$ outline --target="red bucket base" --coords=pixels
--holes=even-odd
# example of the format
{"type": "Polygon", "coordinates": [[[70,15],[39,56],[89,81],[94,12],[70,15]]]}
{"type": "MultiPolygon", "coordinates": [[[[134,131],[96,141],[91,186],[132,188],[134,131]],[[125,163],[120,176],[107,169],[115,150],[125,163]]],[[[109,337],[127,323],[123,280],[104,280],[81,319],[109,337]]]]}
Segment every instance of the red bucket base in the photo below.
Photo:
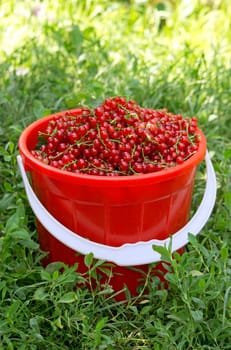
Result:
{"type": "MultiPolygon", "coordinates": [[[[164,277],[166,272],[167,272],[162,262],[158,262],[150,271],[149,265],[140,265],[129,267],[119,266],[109,262],[110,267],[106,267],[110,273],[110,277],[99,268],[96,269],[100,284],[102,289],[107,285],[113,288],[114,299],[117,301],[122,301],[127,300],[128,295],[132,298],[138,296],[141,290],[143,295],[147,291],[142,289],[146,281],[147,276],[149,273],[149,280],[154,276],[159,278],[166,289],[168,285],[164,277]]],[[[45,267],[48,263],[61,261],[70,266],[72,266],[77,263],[78,265],[77,272],[84,274],[88,272],[88,268],[84,262],[84,255],[76,253],[75,251],[64,245],[55,238],[37,221],[37,224],[41,249],[48,252],[48,256],[43,261],[45,267]]],[[[177,253],[182,254],[185,248],[181,248],[177,253]]],[[[94,286],[94,281],[92,281],[92,285],[94,286]]]]}

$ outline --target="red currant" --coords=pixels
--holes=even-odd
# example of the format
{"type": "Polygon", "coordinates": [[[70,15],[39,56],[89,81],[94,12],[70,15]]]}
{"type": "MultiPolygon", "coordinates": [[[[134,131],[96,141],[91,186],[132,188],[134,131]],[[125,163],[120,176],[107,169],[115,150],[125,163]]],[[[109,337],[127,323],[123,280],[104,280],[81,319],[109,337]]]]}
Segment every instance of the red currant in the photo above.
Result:
{"type": "Polygon", "coordinates": [[[93,110],[81,108],[66,112],[62,115],[57,115],[49,122],[45,131],[37,134],[46,141],[40,142],[41,146],[30,152],[37,159],[55,168],[84,174],[102,176],[120,176],[151,173],[183,163],[198,150],[200,140],[197,134],[198,121],[195,117],[183,119],[182,115],[170,113],[165,109],[161,110],[155,110],[141,107],[132,100],[127,100],[123,97],[112,97],[107,99],[93,110]]]}

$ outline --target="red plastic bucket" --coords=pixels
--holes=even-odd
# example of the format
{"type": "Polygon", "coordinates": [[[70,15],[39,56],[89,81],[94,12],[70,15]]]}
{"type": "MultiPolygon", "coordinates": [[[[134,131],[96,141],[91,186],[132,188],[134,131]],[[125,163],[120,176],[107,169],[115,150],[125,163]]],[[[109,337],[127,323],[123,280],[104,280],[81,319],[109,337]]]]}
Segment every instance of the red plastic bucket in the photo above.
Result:
{"type": "MultiPolygon", "coordinates": [[[[206,149],[206,140],[204,134],[199,129],[200,142],[198,152],[182,164],[171,168],[154,173],[135,176],[114,177],[85,175],[77,174],[60,170],[47,165],[37,160],[32,156],[30,151],[35,148],[38,141],[38,131],[45,131],[47,124],[55,116],[51,115],[35,122],[28,126],[22,133],[19,140],[19,149],[25,169],[29,172],[33,189],[40,201],[50,214],[71,231],[91,241],[108,246],[117,247],[127,243],[146,242],[154,239],[163,240],[169,237],[184,226],[188,222],[190,213],[194,182],[197,167],[205,157],[206,149]]],[[[81,273],[86,270],[83,261],[83,256],[77,256],[76,251],[65,245],[58,240],[41,225],[38,220],[38,232],[41,248],[49,253],[47,262],[62,261],[71,265],[78,262],[81,273]]],[[[143,274],[127,267],[114,265],[110,282],[115,291],[121,290],[126,283],[131,295],[136,295],[143,274]]],[[[145,264],[135,267],[146,273],[149,267],[145,264]]],[[[61,116],[64,112],[54,114],[61,116]]]]}

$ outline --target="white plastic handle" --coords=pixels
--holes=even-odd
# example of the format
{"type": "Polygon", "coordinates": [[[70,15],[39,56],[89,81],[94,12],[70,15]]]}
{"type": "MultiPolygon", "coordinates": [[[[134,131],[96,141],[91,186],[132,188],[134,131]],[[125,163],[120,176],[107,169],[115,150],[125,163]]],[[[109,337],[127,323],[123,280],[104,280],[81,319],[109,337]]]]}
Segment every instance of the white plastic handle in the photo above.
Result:
{"type": "Polygon", "coordinates": [[[18,164],[24,184],[26,193],[31,207],[34,213],[43,226],[57,239],[65,245],[74,250],[85,255],[91,253],[98,259],[109,261],[121,266],[132,266],[153,263],[161,260],[161,255],[152,249],[153,245],[164,246],[169,247],[170,241],[172,252],[173,252],[188,244],[188,234],[190,233],[196,236],[201,230],[206,223],[210,216],[214,206],[216,198],[216,175],[207,150],[206,155],[206,163],[207,177],[205,191],[201,202],[196,212],[189,222],[182,228],[169,238],[162,240],[152,240],[144,242],[128,243],[122,245],[118,247],[114,247],[97,243],[89,240],[71,231],[55,219],[46,209],[39,200],[32,188],[28,180],[23,164],[21,156],[17,155],[17,160],[18,164]]]}

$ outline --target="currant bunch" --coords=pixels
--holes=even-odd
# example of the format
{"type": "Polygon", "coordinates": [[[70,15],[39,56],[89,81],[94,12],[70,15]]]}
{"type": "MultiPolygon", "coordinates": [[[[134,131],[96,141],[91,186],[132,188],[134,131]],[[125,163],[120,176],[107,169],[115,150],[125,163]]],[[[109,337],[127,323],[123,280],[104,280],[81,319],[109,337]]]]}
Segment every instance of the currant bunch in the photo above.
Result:
{"type": "Polygon", "coordinates": [[[45,132],[39,132],[40,144],[31,152],[34,157],[51,166],[62,170],[84,174],[104,176],[121,176],[151,173],[181,164],[195,153],[198,149],[200,140],[197,131],[197,118],[183,118],[181,114],[176,115],[165,110],[154,110],[139,106],[135,101],[126,99],[122,97],[113,97],[105,100],[101,105],[94,109],[81,108],[55,116],[48,124],[45,132]]]}

